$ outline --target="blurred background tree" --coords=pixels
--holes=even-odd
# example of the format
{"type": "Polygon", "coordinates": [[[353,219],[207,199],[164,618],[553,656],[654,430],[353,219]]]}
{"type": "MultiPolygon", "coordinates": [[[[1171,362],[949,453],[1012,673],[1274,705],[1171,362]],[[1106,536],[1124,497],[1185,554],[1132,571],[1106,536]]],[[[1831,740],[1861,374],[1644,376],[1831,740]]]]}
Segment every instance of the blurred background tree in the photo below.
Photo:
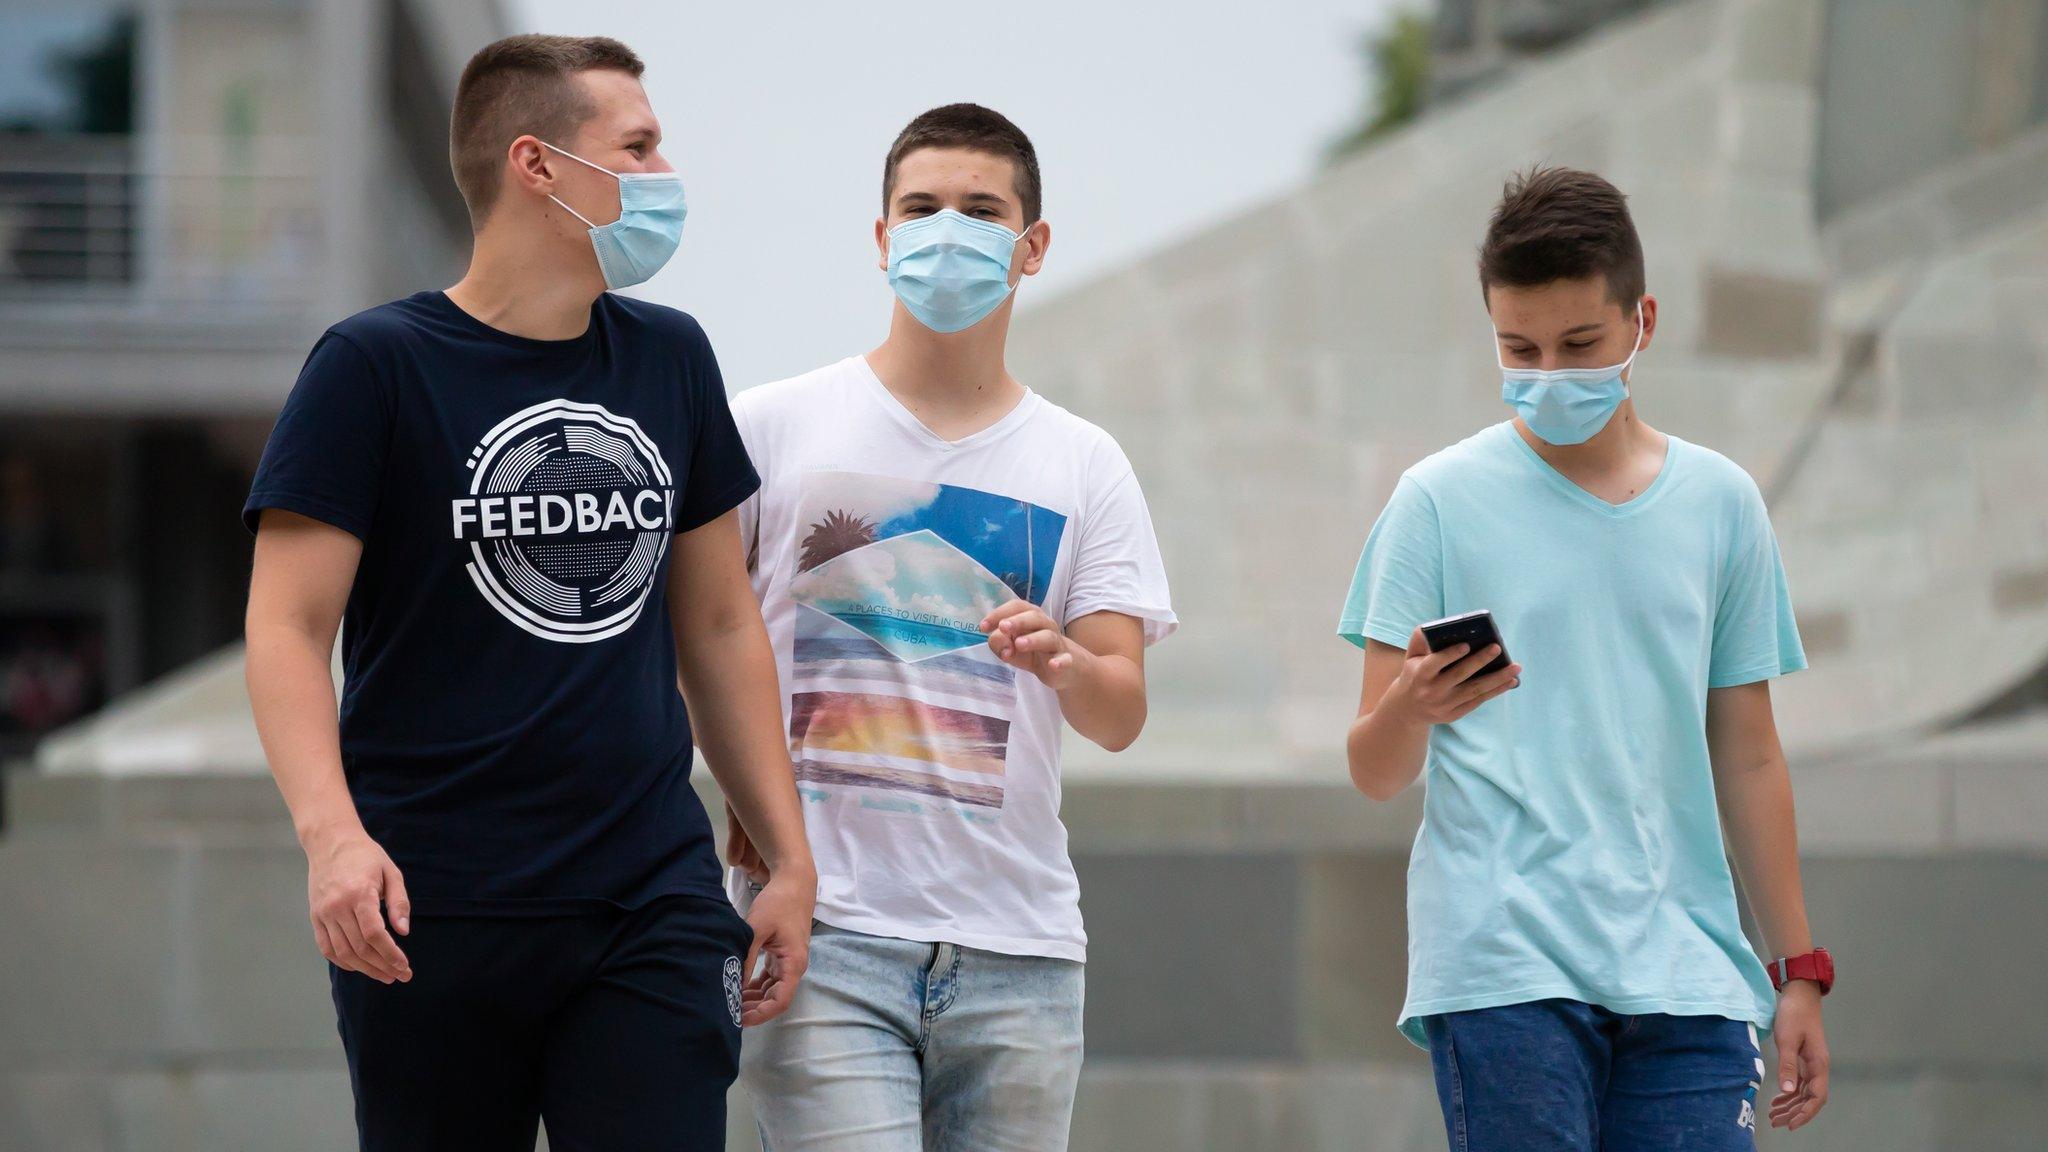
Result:
{"type": "Polygon", "coordinates": [[[78,131],[95,134],[126,134],[134,131],[134,61],[137,44],[138,19],[133,12],[116,13],[101,36],[89,43],[54,53],[48,65],[74,94],[78,131]]]}
{"type": "Polygon", "coordinates": [[[1332,164],[1354,154],[1415,117],[1424,105],[1429,80],[1432,44],[1432,20],[1426,13],[1403,9],[1384,26],[1361,36],[1358,53],[1370,79],[1371,97],[1357,124],[1337,138],[1330,146],[1325,159],[1332,164]]]}

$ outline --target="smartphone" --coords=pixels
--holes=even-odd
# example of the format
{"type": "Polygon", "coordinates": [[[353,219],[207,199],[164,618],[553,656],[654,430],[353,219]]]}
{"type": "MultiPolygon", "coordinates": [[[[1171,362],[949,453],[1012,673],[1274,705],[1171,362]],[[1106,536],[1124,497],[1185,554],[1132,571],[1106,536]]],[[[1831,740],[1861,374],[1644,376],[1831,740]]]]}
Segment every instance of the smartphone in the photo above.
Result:
{"type": "Polygon", "coordinates": [[[1486,675],[1507,668],[1511,662],[1490,612],[1482,609],[1423,623],[1420,628],[1431,651],[1437,652],[1460,643],[1470,644],[1470,651],[1475,652],[1493,644],[1501,644],[1501,651],[1493,660],[1472,675],[1477,676],[1486,675]]]}

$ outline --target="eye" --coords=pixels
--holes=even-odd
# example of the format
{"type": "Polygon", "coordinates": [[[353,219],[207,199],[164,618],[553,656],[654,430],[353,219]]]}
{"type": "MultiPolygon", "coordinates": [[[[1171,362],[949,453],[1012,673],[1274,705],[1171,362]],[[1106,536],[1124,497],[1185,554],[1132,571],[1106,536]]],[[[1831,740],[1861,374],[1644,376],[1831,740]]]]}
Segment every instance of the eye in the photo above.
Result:
{"type": "Polygon", "coordinates": [[[1565,346],[1569,349],[1575,351],[1583,351],[1594,347],[1597,342],[1591,340],[1569,341],[1565,346]]]}

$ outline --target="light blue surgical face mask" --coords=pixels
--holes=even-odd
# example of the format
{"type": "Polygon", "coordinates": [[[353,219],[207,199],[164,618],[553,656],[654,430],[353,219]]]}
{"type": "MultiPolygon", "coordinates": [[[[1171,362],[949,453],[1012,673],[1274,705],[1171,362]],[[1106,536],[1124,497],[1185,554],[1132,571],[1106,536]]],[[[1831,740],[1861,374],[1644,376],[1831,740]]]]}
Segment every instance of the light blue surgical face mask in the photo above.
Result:
{"type": "Polygon", "coordinates": [[[993,222],[974,219],[949,208],[930,215],[906,221],[888,231],[889,252],[887,274],[891,286],[908,311],[923,324],[937,332],[953,333],[973,326],[993,312],[1008,296],[1012,288],[1009,278],[1015,246],[1023,236],[993,222]]]}
{"type": "Polygon", "coordinates": [[[1640,301],[1637,308],[1638,333],[1629,357],[1619,365],[1603,368],[1546,370],[1508,367],[1502,358],[1496,333],[1497,362],[1503,370],[1503,401],[1512,406],[1532,433],[1549,444],[1564,446],[1583,443],[1604,428],[1629,392],[1624,379],[1640,347],[1645,324],[1640,301]]]}
{"type": "Polygon", "coordinates": [[[616,173],[542,140],[542,146],[612,177],[619,181],[621,210],[618,220],[599,227],[551,193],[549,198],[589,227],[589,233],[607,288],[618,289],[642,283],[655,275],[676,252],[687,211],[681,178],[676,172],[616,173]]]}

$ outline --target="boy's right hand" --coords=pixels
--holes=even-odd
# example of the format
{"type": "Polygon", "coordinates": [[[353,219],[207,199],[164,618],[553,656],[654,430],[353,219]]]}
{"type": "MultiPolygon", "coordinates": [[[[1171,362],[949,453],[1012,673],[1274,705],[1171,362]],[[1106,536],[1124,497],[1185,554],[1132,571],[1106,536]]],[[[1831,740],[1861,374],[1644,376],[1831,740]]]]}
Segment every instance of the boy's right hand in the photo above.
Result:
{"type": "Polygon", "coordinates": [[[401,873],[385,851],[358,825],[327,834],[308,836],[304,841],[309,864],[309,911],[320,953],[338,968],[361,973],[386,984],[411,980],[410,963],[386,926],[386,910],[398,935],[409,934],[410,905],[401,873]]]}
{"type": "Polygon", "coordinates": [[[1381,709],[1391,705],[1399,716],[1420,724],[1441,724],[1458,720],[1486,702],[1518,686],[1521,666],[1516,664],[1475,679],[1474,674],[1500,654],[1500,646],[1491,644],[1473,653],[1468,644],[1455,644],[1440,652],[1431,652],[1420,627],[1411,634],[1401,671],[1383,698],[1381,709]]]}

